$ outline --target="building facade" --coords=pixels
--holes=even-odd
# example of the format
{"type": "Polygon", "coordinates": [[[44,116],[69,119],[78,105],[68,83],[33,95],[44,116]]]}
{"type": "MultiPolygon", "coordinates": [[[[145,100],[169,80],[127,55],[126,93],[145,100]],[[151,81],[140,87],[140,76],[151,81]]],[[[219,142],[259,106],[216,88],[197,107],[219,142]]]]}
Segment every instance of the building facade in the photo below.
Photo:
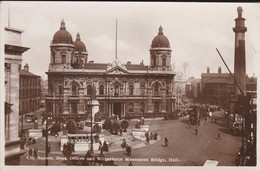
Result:
{"type": "Polygon", "coordinates": [[[100,105],[100,109],[99,114],[105,117],[116,115],[120,117],[131,116],[158,116],[174,110],[175,99],[173,93],[173,82],[175,74],[172,69],[171,62],[171,49],[169,41],[167,37],[163,35],[163,30],[160,25],[158,35],[153,38],[150,50],[150,64],[146,67],[142,61],[140,64],[132,64],[130,61],[124,64],[116,57],[112,63],[96,63],[93,61],[88,61],[88,52],[85,45],[81,40],[79,34],[74,42],[70,34],[66,29],[64,21],[62,21],[60,28],[54,35],[50,46],[51,56],[48,72],[45,73],[48,75],[48,93],[45,99],[46,111],[52,113],[54,117],[65,117],[69,118],[84,117],[89,113],[88,103],[91,99],[92,90],[94,90],[100,105]]]}
{"type": "Polygon", "coordinates": [[[20,77],[19,76],[19,71],[22,60],[22,54],[30,48],[22,46],[21,35],[23,31],[18,29],[15,29],[10,27],[6,27],[4,31],[5,31],[5,54],[4,58],[5,78],[5,132],[5,165],[19,165],[20,160],[20,156],[26,152],[20,148],[20,140],[18,132],[19,128],[19,85],[18,87],[20,77]]]}
{"type": "Polygon", "coordinates": [[[28,113],[33,113],[38,110],[40,109],[41,95],[41,77],[29,72],[29,67],[27,63],[24,67],[24,69],[20,69],[19,72],[20,76],[19,87],[19,107],[20,123],[21,121],[19,128],[20,128],[20,132],[23,128],[23,123],[24,115],[28,113]]]}
{"type": "MultiPolygon", "coordinates": [[[[232,76],[228,73],[222,73],[221,67],[218,68],[218,73],[210,73],[210,68],[207,68],[207,73],[203,73],[201,74],[202,96],[202,101],[207,104],[217,105],[227,109],[229,108],[230,98],[234,93],[234,86],[235,88],[234,82],[232,76]]],[[[252,91],[256,92],[257,83],[257,79],[256,77],[252,77],[246,76],[245,81],[246,79],[246,91],[252,91]]]]}

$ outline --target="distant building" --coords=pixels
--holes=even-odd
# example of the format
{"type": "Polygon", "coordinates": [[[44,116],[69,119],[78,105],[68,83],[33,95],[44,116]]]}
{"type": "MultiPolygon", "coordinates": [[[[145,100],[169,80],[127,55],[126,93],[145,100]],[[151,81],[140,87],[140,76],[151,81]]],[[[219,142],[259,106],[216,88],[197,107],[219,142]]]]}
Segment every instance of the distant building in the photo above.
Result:
{"type": "Polygon", "coordinates": [[[201,99],[201,79],[197,79],[197,78],[192,77],[187,80],[189,82],[185,84],[186,88],[185,89],[187,97],[192,98],[190,99],[194,99],[194,101],[198,102],[202,102],[201,99]]]}
{"type": "Polygon", "coordinates": [[[150,50],[150,64],[146,67],[142,61],[140,64],[132,64],[130,61],[125,64],[119,61],[117,55],[112,63],[96,63],[92,60],[88,61],[88,52],[85,45],[81,40],[78,33],[75,42],[70,34],[66,29],[64,20],[62,21],[60,28],[54,35],[50,46],[51,56],[48,72],[45,73],[48,75],[48,93],[45,98],[46,111],[53,113],[53,117],[80,118],[84,118],[89,112],[88,103],[91,99],[91,94],[94,87],[96,98],[99,102],[100,106],[100,114],[106,117],[116,115],[120,117],[131,116],[135,117],[144,116],[157,116],[174,110],[175,100],[173,94],[173,82],[175,74],[172,69],[171,62],[171,48],[168,38],[164,36],[162,27],[159,28],[159,31],[152,41],[150,50]]]}
{"type": "MultiPolygon", "coordinates": [[[[225,108],[229,108],[230,96],[234,94],[234,82],[232,76],[228,73],[222,73],[221,67],[218,68],[218,73],[210,73],[210,69],[209,66],[207,69],[207,73],[203,73],[201,74],[202,90],[202,101],[207,104],[209,104],[221,106],[225,108]]],[[[257,84],[256,77],[250,77],[246,76],[246,91],[256,91],[257,84]]]]}
{"type": "Polygon", "coordinates": [[[21,124],[20,125],[20,130],[24,129],[23,128],[23,123],[24,115],[31,112],[33,113],[40,108],[41,94],[41,77],[29,72],[29,67],[27,63],[24,67],[24,69],[20,69],[19,72],[20,76],[20,80],[19,87],[20,87],[19,92],[19,102],[20,120],[21,124]]]}
{"type": "Polygon", "coordinates": [[[5,132],[5,165],[20,165],[20,156],[26,152],[20,148],[19,127],[19,86],[20,79],[19,71],[22,60],[22,54],[30,48],[22,46],[21,35],[23,31],[21,30],[8,27],[5,27],[5,57],[4,55],[5,80],[5,128],[4,126],[5,132]]]}

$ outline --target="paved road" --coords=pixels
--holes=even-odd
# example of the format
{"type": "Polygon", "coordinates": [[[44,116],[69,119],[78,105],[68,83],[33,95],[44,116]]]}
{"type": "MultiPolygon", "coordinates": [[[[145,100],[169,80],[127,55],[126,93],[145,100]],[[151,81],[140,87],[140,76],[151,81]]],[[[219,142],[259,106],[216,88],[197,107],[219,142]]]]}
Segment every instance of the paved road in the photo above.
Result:
{"type": "MultiPolygon", "coordinates": [[[[164,166],[202,166],[207,159],[211,159],[219,161],[219,166],[234,166],[236,153],[241,145],[241,137],[235,137],[229,134],[229,132],[226,128],[224,118],[221,118],[218,124],[212,123],[210,121],[204,124],[204,120],[201,120],[201,124],[198,128],[198,135],[196,136],[194,132],[195,126],[188,127],[188,117],[184,117],[177,120],[146,120],[144,124],[149,124],[152,131],[156,130],[163,139],[167,135],[169,139],[169,146],[164,148],[164,141],[162,140],[152,145],[137,149],[132,150],[132,156],[126,156],[123,151],[111,153],[104,153],[109,158],[115,158],[115,165],[122,165],[126,166],[131,161],[127,158],[131,158],[134,165],[164,166]],[[217,140],[217,132],[221,131],[221,140],[217,140]]],[[[44,165],[44,161],[39,160],[31,161],[26,158],[27,153],[22,158],[21,164],[25,165],[44,165]]],[[[49,165],[64,165],[66,161],[60,160],[53,161],[49,161],[49,165]]],[[[58,155],[50,155],[55,159],[58,155]]],[[[220,116],[224,115],[221,113],[216,113],[220,116]]],[[[40,157],[45,155],[40,153],[40,157]]]]}

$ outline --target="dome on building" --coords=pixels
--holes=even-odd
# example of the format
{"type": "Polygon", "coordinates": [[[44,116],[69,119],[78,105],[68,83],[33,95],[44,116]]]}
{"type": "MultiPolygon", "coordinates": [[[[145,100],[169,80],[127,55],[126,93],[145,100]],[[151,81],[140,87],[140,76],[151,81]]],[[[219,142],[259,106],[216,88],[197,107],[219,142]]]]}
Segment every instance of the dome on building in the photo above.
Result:
{"type": "Polygon", "coordinates": [[[72,38],[71,34],[67,31],[66,30],[65,24],[64,20],[62,20],[60,28],[60,30],[55,33],[53,37],[53,43],[55,44],[60,43],[73,44],[72,38]]]}
{"type": "Polygon", "coordinates": [[[158,34],[153,40],[151,46],[151,48],[170,48],[170,44],[168,39],[167,37],[163,35],[163,30],[162,26],[160,26],[158,34]]]}
{"type": "Polygon", "coordinates": [[[75,51],[77,51],[86,52],[86,48],[85,44],[81,41],[80,36],[80,35],[78,32],[77,35],[76,41],[73,42],[75,46],[75,51]]]}

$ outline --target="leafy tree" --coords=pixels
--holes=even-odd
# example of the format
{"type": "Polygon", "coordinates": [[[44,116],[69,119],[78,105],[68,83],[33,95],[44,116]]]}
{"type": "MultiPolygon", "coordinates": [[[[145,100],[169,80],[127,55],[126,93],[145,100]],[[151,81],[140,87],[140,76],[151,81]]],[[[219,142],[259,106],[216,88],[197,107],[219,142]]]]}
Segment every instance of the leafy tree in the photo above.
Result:
{"type": "Polygon", "coordinates": [[[120,126],[118,122],[117,121],[113,121],[111,127],[110,132],[116,134],[118,134],[118,132],[120,128],[120,126]]]}
{"type": "Polygon", "coordinates": [[[56,124],[53,124],[51,128],[50,129],[50,130],[52,134],[56,134],[60,131],[60,127],[58,123],[54,123],[56,124]]]}
{"type": "Polygon", "coordinates": [[[77,128],[74,121],[70,120],[68,120],[66,128],[67,128],[68,132],[69,133],[73,134],[76,133],[77,129],[77,128]]]}
{"type": "Polygon", "coordinates": [[[101,133],[101,130],[98,124],[95,124],[93,127],[93,133],[101,133]]]}
{"type": "Polygon", "coordinates": [[[104,122],[103,127],[105,128],[103,129],[110,130],[111,128],[112,122],[110,118],[107,118],[104,122]]]}
{"type": "Polygon", "coordinates": [[[121,126],[124,131],[125,133],[127,128],[128,128],[129,124],[130,123],[126,120],[123,120],[121,123],[121,126]]]}

